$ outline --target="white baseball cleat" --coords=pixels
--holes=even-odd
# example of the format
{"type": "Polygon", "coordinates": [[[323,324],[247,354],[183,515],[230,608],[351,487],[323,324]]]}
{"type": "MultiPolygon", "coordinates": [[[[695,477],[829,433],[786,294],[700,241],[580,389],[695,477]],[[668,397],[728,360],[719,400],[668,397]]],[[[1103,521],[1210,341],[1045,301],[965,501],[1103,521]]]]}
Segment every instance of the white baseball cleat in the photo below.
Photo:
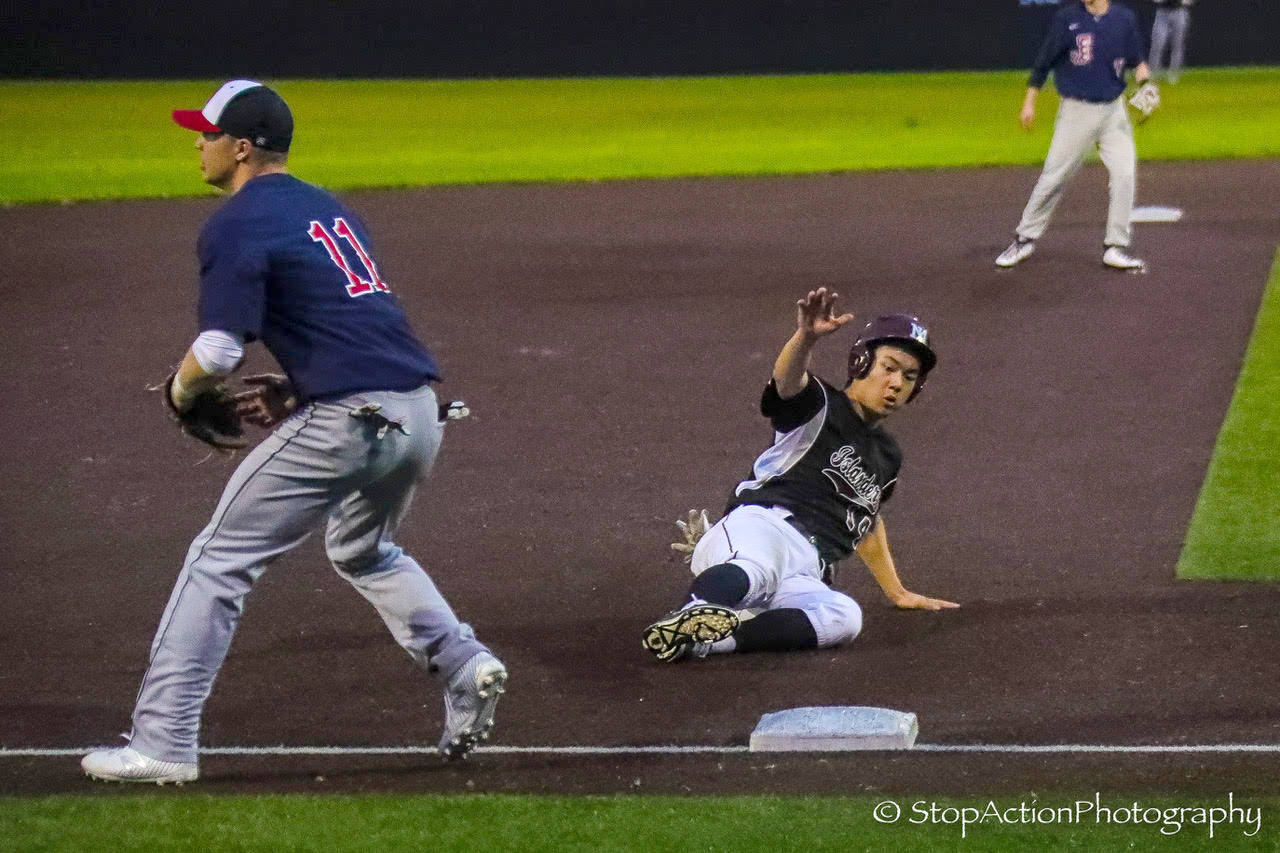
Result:
{"type": "Polygon", "coordinates": [[[1103,264],[1115,269],[1132,272],[1145,272],[1145,261],[1129,254],[1125,248],[1117,246],[1108,246],[1105,251],[1102,260],[1103,264]]]}
{"type": "Polygon", "coordinates": [[[712,644],[731,636],[740,624],[738,615],[731,609],[714,605],[698,604],[675,611],[645,628],[642,641],[643,647],[655,655],[658,661],[665,663],[674,662],[689,657],[706,657],[712,644]]]}
{"type": "Polygon", "coordinates": [[[450,678],[444,693],[446,715],[444,732],[438,747],[440,755],[446,760],[466,758],[478,742],[488,739],[494,725],[494,717],[497,701],[505,691],[508,673],[504,664],[489,652],[480,652],[473,656],[450,678]]]}
{"type": "Polygon", "coordinates": [[[151,783],[161,785],[168,783],[180,784],[198,779],[198,767],[196,763],[159,761],[144,755],[130,746],[97,750],[86,755],[81,762],[82,770],[92,778],[104,781],[151,783]]]}
{"type": "Polygon", "coordinates": [[[1035,242],[1019,237],[996,258],[995,263],[998,267],[1006,268],[1014,266],[1032,254],[1035,250],[1035,242]]]}

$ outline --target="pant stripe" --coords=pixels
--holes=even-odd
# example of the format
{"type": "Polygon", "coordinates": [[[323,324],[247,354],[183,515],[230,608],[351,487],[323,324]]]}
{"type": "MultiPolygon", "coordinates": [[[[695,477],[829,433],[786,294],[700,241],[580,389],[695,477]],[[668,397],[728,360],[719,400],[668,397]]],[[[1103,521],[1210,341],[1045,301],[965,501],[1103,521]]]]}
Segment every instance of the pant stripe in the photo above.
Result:
{"type": "MultiPolygon", "coordinates": [[[[188,566],[184,566],[182,584],[174,599],[174,606],[168,609],[168,618],[158,630],[153,646],[153,652],[161,646],[165,635],[174,615],[177,611],[181,597],[190,581],[191,574],[190,570],[203,555],[209,541],[213,539],[233,504],[256,475],[305,430],[315,416],[313,403],[302,425],[256,468],[251,474],[246,477],[240,487],[227,503],[213,530],[202,545],[200,551],[188,566]]],[[[140,698],[150,675],[154,658],[153,654],[135,697],[135,706],[140,698]]]]}

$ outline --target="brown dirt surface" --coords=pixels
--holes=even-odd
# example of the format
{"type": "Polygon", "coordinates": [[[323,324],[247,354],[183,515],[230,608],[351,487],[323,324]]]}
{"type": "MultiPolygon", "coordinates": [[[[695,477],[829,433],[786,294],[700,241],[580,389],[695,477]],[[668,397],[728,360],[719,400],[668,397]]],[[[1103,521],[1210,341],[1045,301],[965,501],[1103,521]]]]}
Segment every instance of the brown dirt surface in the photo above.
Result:
{"type": "MultiPolygon", "coordinates": [[[[1140,277],[1101,267],[1106,172],[1095,165],[1078,174],[1037,254],[1012,271],[993,268],[1036,176],[1035,169],[881,173],[788,178],[446,188],[351,195],[376,237],[379,266],[447,370],[443,397],[466,399],[475,415],[450,426],[439,466],[398,538],[513,671],[494,743],[519,746],[743,745],[761,713],[803,705],[875,705],[917,712],[923,744],[1280,744],[1280,589],[1273,585],[1176,582],[1172,572],[1245,349],[1280,232],[1280,211],[1262,187],[1280,183],[1280,161],[1142,165],[1139,202],[1182,206],[1184,222],[1138,226],[1136,248],[1152,269],[1140,277]],[[664,668],[639,648],[640,628],[679,602],[690,578],[667,546],[685,509],[720,506],[771,436],[755,405],[776,353],[792,329],[794,299],[817,284],[836,288],[856,315],[910,309],[930,322],[942,358],[925,394],[887,424],[906,451],[902,478],[886,516],[897,563],[909,589],[963,602],[953,613],[896,612],[854,560],[839,583],[864,605],[865,633],[849,648],[788,655],[731,655],[664,668]]],[[[203,526],[234,463],[204,455],[171,427],[147,385],[163,377],[194,336],[195,235],[217,202],[211,199],[2,209],[4,286],[0,490],[0,748],[77,747],[110,741],[127,721],[153,632],[189,541],[203,526]]],[[[1020,791],[1060,786],[1277,792],[1276,755],[779,755],[585,756],[480,754],[463,767],[441,767],[433,757],[207,758],[201,791],[321,790],[404,790],[637,791],[1020,791]]],[[[204,745],[434,745],[442,719],[440,693],[395,645],[374,612],[333,573],[314,540],[273,565],[255,591],[205,714],[204,745]]],[[[74,758],[0,758],[0,793],[97,792],[80,777],[74,758]]],[[[839,381],[848,339],[821,348],[816,371],[839,381]]]]}

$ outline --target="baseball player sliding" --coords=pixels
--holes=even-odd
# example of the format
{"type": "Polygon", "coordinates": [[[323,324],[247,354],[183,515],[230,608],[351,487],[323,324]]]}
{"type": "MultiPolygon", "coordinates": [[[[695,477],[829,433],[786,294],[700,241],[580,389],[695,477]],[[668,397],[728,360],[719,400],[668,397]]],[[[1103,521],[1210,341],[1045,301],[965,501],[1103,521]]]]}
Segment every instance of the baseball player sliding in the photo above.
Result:
{"type": "MultiPolygon", "coordinates": [[[[994,262],[1001,268],[1013,267],[1032,254],[1061,197],[1066,183],[1079,167],[1087,151],[1096,145],[1101,159],[1108,170],[1110,196],[1102,262],[1110,268],[1139,273],[1146,267],[1142,260],[1130,254],[1132,210],[1135,196],[1136,148],[1124,98],[1125,69],[1133,68],[1137,82],[1146,83],[1151,75],[1144,59],[1136,17],[1129,8],[1103,0],[1073,0],[1056,14],[1031,73],[1020,115],[1021,125],[1029,130],[1034,122],[1036,99],[1051,69],[1061,99],[1050,147],[1040,176],[1025,207],[1012,244],[994,262]]],[[[1158,98],[1152,82],[1150,96],[1158,98]]]]}
{"type": "Polygon", "coordinates": [[[856,601],[831,587],[836,563],[856,551],[890,600],[900,608],[934,610],[957,608],[956,603],[917,594],[903,587],[891,555],[881,509],[894,490],[902,455],[896,442],[879,424],[919,394],[936,361],[926,326],[915,316],[897,314],[878,317],[866,325],[850,350],[848,383],[840,390],[809,373],[812,347],[854,319],[850,313],[835,315],[836,294],[820,287],[796,303],[797,330],[781,349],[760,406],[775,428],[775,442],[756,459],[751,478],[738,484],[723,518],[698,538],[696,515],[690,514],[688,544],[673,546],[691,552],[692,583],[687,604],[645,628],[642,645],[663,663],[720,653],[796,650],[839,645],[853,640],[861,631],[862,613],[856,601]],[[740,610],[756,614],[742,619],[740,610]]]}
{"type": "Polygon", "coordinates": [[[439,750],[447,758],[463,756],[490,731],[508,671],[457,617],[420,565],[392,540],[418,485],[432,468],[444,431],[433,385],[439,375],[435,360],[415,336],[375,262],[364,223],[329,193],[292,177],[286,169],[294,118],[280,95],[254,81],[236,80],[223,85],[201,110],[175,110],[174,121],[195,132],[203,178],[231,196],[210,218],[200,234],[199,335],[163,389],[166,403],[190,433],[224,447],[195,413],[215,410],[230,397],[220,390],[222,379],[240,367],[246,343],[260,339],[289,375],[252,377],[219,422],[239,435],[239,418],[276,429],[233,472],[208,526],[193,540],[151,646],[150,661],[137,696],[129,746],[93,751],[82,759],[82,768],[95,779],[156,783],[193,781],[198,776],[197,743],[202,709],[229,648],[246,596],[270,563],[323,525],[327,554],[335,570],[373,604],[396,639],[423,668],[443,678],[446,718],[439,750]]]}

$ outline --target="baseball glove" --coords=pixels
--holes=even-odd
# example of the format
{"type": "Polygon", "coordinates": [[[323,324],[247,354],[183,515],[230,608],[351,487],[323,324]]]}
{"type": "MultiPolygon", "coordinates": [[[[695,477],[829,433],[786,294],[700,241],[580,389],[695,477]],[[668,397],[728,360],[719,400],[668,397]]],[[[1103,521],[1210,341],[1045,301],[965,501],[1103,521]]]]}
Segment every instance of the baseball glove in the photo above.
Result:
{"type": "Polygon", "coordinates": [[[166,410],[185,434],[221,451],[234,451],[248,447],[249,441],[245,436],[235,399],[223,384],[199,393],[186,410],[179,411],[172,401],[171,390],[177,372],[168,377],[160,388],[166,410]]]}
{"type": "Polygon", "coordinates": [[[1138,116],[1137,120],[1139,124],[1143,123],[1148,120],[1161,103],[1159,90],[1153,81],[1148,80],[1143,82],[1128,100],[1129,105],[1137,112],[1138,116]]]}

